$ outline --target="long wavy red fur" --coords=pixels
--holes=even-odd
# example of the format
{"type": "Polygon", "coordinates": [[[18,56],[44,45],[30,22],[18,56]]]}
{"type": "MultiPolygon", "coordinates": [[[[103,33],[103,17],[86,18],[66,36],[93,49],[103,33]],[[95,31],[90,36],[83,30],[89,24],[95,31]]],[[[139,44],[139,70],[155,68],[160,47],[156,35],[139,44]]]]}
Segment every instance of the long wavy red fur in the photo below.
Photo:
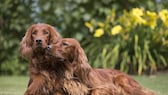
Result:
{"type": "Polygon", "coordinates": [[[117,70],[111,69],[95,69],[90,66],[88,62],[88,60],[85,54],[78,41],[74,39],[70,38],[65,38],[56,45],[51,45],[51,52],[54,57],[55,55],[55,59],[52,60],[62,61],[60,63],[67,68],[69,69],[65,70],[64,75],[71,83],[66,81],[67,82],[63,82],[63,87],[69,94],[67,95],[155,95],[154,93],[142,87],[141,85],[128,75],[124,73],[117,70]],[[71,86],[67,86],[67,83],[71,84],[71,86]],[[57,57],[61,56],[60,57],[60,58],[57,57]],[[63,58],[62,59],[62,60],[59,59],[63,58]]]}
{"type": "MultiPolygon", "coordinates": [[[[46,43],[47,44],[55,43],[61,38],[58,32],[50,25],[42,23],[38,23],[40,24],[34,24],[30,26],[27,30],[25,35],[22,40],[20,44],[20,54],[23,58],[28,59],[29,63],[30,62],[29,66],[30,78],[28,85],[28,87],[24,95],[50,95],[54,93],[56,94],[54,95],[62,95],[54,89],[60,88],[55,85],[56,83],[56,79],[57,79],[54,73],[52,72],[51,72],[53,68],[52,69],[52,64],[51,64],[49,59],[48,58],[46,54],[45,56],[45,50],[38,52],[37,50],[36,52],[34,51],[32,46],[34,41],[34,39],[32,39],[32,32],[33,32],[35,28],[42,28],[46,29],[49,33],[49,35],[48,39],[43,39],[44,41],[47,40],[50,42],[46,43]]],[[[42,31],[37,31],[37,30],[35,31],[40,32],[42,31]]],[[[60,91],[62,90],[57,89],[60,91]]]]}

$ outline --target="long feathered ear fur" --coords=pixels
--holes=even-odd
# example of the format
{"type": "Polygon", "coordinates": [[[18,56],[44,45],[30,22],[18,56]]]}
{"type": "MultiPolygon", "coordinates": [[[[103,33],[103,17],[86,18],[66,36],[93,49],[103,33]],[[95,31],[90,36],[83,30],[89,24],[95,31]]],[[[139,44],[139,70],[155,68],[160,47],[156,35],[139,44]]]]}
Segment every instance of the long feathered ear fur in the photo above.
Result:
{"type": "MultiPolygon", "coordinates": [[[[74,53],[75,57],[74,55],[74,61],[72,62],[75,62],[71,64],[75,64],[74,72],[78,75],[77,76],[81,78],[81,77],[86,78],[88,77],[88,74],[91,70],[92,69],[88,62],[87,56],[86,55],[83,49],[79,46],[75,48],[75,52],[74,53]]],[[[83,79],[81,80],[86,80],[87,82],[87,79],[83,79]]]]}
{"type": "Polygon", "coordinates": [[[83,49],[79,46],[80,47],[76,47],[75,52],[74,56],[75,54],[74,64],[76,65],[73,72],[75,76],[79,78],[80,81],[87,85],[91,87],[96,87],[97,83],[98,83],[102,82],[99,80],[99,75],[98,77],[97,72],[94,72],[94,71],[88,62],[87,56],[86,55],[83,49]]]}
{"type": "Polygon", "coordinates": [[[54,27],[48,25],[50,33],[49,42],[48,44],[55,43],[61,38],[60,34],[58,33],[54,27]]]}
{"type": "Polygon", "coordinates": [[[74,61],[75,61],[79,64],[86,64],[87,65],[88,64],[88,60],[86,55],[84,51],[81,47],[75,47],[74,57],[74,61]]]}
{"type": "Polygon", "coordinates": [[[32,49],[31,45],[32,47],[32,42],[31,33],[33,29],[34,25],[30,26],[27,30],[25,35],[22,39],[22,40],[20,44],[20,48],[19,49],[21,57],[25,58],[26,59],[31,59],[33,53],[31,52],[33,52],[32,49]]]}

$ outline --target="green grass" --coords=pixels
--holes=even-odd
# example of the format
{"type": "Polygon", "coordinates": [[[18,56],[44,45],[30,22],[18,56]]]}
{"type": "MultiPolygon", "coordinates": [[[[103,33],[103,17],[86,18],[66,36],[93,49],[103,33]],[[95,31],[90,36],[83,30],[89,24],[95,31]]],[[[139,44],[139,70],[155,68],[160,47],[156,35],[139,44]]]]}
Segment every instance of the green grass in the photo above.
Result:
{"type": "Polygon", "coordinates": [[[138,81],[142,86],[147,88],[157,93],[157,95],[168,95],[168,72],[163,72],[165,73],[158,73],[158,74],[154,76],[149,76],[151,77],[147,76],[140,76],[142,77],[138,76],[134,76],[134,79],[138,81]]]}
{"type": "Polygon", "coordinates": [[[28,81],[28,77],[22,76],[0,76],[0,95],[23,95],[25,90],[26,90],[27,83],[28,81]]]}
{"type": "MultiPolygon", "coordinates": [[[[29,78],[26,76],[0,76],[0,95],[23,95],[24,91],[26,90],[27,84],[29,78]]],[[[155,76],[150,76],[152,77],[146,76],[134,76],[132,77],[140,83],[140,84],[146,88],[147,88],[155,92],[159,95],[168,95],[168,73],[160,73],[155,76]]]]}

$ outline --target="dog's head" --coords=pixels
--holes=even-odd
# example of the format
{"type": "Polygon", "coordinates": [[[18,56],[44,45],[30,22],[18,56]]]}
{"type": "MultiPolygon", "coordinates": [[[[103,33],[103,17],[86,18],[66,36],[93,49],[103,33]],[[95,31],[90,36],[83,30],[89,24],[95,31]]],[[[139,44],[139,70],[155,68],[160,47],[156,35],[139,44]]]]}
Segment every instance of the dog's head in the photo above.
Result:
{"type": "Polygon", "coordinates": [[[44,48],[46,48],[48,44],[53,43],[55,43],[61,38],[59,34],[51,25],[39,23],[40,24],[34,24],[30,26],[27,30],[25,35],[22,40],[20,44],[20,54],[23,58],[30,59],[31,59],[34,54],[34,50],[37,54],[37,52],[41,52],[42,50],[44,53],[44,48]]]}
{"type": "Polygon", "coordinates": [[[54,27],[51,26],[47,24],[38,23],[40,24],[35,24],[31,26],[28,28],[25,36],[25,40],[26,40],[25,42],[28,47],[32,47],[32,49],[46,48],[48,44],[52,43],[56,43],[60,37],[60,36],[56,30],[55,31],[54,27]]]}
{"type": "Polygon", "coordinates": [[[54,61],[55,59],[58,63],[58,61],[61,63],[67,64],[71,64],[72,68],[75,69],[82,67],[82,68],[89,67],[90,69],[90,65],[88,64],[88,60],[83,49],[81,48],[80,43],[76,40],[72,38],[66,38],[59,40],[56,44],[52,44],[48,46],[48,50],[49,52],[48,54],[53,57],[54,57],[54,61]]]}
{"type": "Polygon", "coordinates": [[[65,38],[58,41],[58,43],[49,45],[48,46],[49,55],[50,55],[54,57],[58,60],[61,61],[65,61],[71,63],[76,62],[74,61],[79,61],[78,58],[79,60],[82,55],[83,60],[87,60],[86,56],[78,41],[74,39],[70,38],[65,38]]]}

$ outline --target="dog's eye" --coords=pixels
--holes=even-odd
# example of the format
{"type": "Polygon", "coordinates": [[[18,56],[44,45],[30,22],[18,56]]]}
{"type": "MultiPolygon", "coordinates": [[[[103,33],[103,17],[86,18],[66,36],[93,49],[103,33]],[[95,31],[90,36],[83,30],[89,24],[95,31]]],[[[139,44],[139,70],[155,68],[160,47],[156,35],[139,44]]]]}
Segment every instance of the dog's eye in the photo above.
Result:
{"type": "Polygon", "coordinates": [[[34,36],[37,32],[38,31],[33,31],[32,33],[34,36]]]}
{"type": "Polygon", "coordinates": [[[62,46],[68,46],[69,44],[64,42],[63,41],[62,46]]]}
{"type": "Polygon", "coordinates": [[[43,31],[43,34],[49,34],[49,32],[47,31],[43,31]]]}

